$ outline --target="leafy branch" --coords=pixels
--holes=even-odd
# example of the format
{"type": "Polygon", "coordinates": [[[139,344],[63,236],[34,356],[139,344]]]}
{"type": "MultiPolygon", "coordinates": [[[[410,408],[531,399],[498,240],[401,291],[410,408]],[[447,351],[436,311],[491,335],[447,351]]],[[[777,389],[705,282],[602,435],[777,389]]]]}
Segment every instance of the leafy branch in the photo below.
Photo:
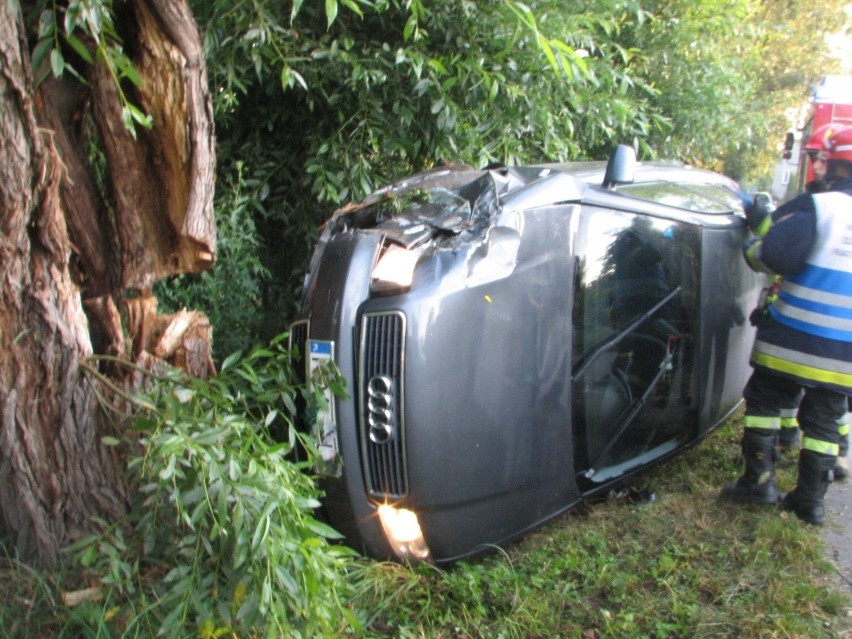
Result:
{"type": "MultiPolygon", "coordinates": [[[[129,459],[127,468],[137,493],[126,520],[82,541],[76,549],[83,566],[97,574],[109,597],[124,602],[113,614],[129,635],[143,631],[134,625],[153,621],[162,636],[337,636],[343,628],[360,629],[360,622],[342,603],[348,596],[347,574],[353,566],[354,552],[334,543],[341,535],[315,516],[321,493],[309,471],[319,457],[313,439],[294,427],[299,394],[313,415],[324,388],[308,394],[296,380],[283,334],[264,347],[226,358],[219,375],[208,380],[189,378],[172,369],[148,377],[143,401],[124,393],[137,407],[129,433],[142,453],[129,459]]],[[[333,374],[324,380],[334,392],[340,383],[333,374]]],[[[101,379],[89,361],[83,367],[101,379]]]]}
{"type": "Polygon", "coordinates": [[[115,84],[121,105],[121,119],[128,132],[135,138],[137,125],[149,129],[153,123],[151,115],[145,113],[133,103],[123,86],[126,80],[136,87],[141,86],[141,79],[132,62],[123,49],[123,43],[114,23],[112,0],[69,0],[66,7],[55,1],[41,0],[37,4],[37,38],[32,53],[32,63],[37,75],[36,79],[39,84],[52,74],[56,78],[62,78],[66,72],[84,84],[88,84],[82,72],[74,64],[73,53],[85,64],[92,65],[99,63],[104,64],[115,84]]]}

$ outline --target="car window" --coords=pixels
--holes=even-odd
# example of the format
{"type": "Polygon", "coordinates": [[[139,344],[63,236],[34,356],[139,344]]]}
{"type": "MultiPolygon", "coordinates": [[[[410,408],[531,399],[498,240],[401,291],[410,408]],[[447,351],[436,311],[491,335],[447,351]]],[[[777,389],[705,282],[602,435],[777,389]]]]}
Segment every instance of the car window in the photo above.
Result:
{"type": "Polygon", "coordinates": [[[728,213],[742,210],[742,204],[736,194],[725,188],[717,185],[696,183],[648,182],[622,185],[618,188],[618,192],[636,198],[663,204],[687,210],[706,213],[728,213]]]}
{"type": "Polygon", "coordinates": [[[672,450],[686,436],[688,397],[692,374],[691,337],[694,330],[694,304],[699,239],[695,228],[682,223],[608,210],[585,211],[578,226],[577,247],[578,261],[575,277],[573,311],[574,340],[573,385],[575,467],[595,484],[672,450]]]}

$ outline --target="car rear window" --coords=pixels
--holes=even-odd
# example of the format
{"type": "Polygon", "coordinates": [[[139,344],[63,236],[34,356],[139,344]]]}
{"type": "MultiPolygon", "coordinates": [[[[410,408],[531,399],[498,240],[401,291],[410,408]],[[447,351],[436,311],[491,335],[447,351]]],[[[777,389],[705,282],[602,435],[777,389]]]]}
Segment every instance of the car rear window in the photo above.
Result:
{"type": "Polygon", "coordinates": [[[718,185],[695,183],[649,182],[622,185],[617,189],[619,193],[640,199],[654,202],[690,211],[706,213],[729,213],[733,211],[742,211],[742,203],[736,194],[725,188],[718,185]]]}

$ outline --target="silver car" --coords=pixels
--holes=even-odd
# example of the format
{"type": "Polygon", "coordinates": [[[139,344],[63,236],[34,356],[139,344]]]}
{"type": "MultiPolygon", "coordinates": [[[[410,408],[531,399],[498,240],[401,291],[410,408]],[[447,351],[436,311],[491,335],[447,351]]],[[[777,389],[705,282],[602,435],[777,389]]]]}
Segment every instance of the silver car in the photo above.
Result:
{"type": "Polygon", "coordinates": [[[725,176],[677,163],[636,161],[632,148],[621,145],[607,162],[474,169],[448,166],[409,177],[335,213],[324,226],[307,274],[301,315],[291,326],[290,341],[306,379],[332,360],[347,381],[349,398],[329,397],[329,407],[311,422],[326,467],[324,512],[332,525],[356,548],[373,558],[451,562],[506,543],[700,440],[736,410],[747,375],[753,331],[748,319],[764,282],[747,268],[740,251],[747,232],[744,213],[749,197],[725,176]]]}

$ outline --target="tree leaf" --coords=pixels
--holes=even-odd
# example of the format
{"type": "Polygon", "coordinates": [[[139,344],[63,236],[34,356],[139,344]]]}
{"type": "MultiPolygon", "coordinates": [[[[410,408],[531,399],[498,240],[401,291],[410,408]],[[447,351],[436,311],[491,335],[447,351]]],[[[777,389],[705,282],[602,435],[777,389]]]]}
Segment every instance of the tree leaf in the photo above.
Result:
{"type": "Polygon", "coordinates": [[[90,52],[83,42],[78,39],[77,37],[72,34],[66,34],[65,39],[80,57],[89,64],[93,64],[94,60],[90,52]]]}
{"type": "Polygon", "coordinates": [[[49,53],[51,52],[54,42],[53,38],[45,38],[38,41],[33,51],[32,58],[32,65],[34,69],[38,70],[45,61],[49,53]]]}
{"type": "Polygon", "coordinates": [[[50,59],[52,72],[55,78],[61,78],[64,72],[65,66],[65,61],[61,52],[58,49],[54,48],[50,50],[50,59]]]}
{"type": "Polygon", "coordinates": [[[293,0],[293,5],[291,11],[290,17],[291,23],[293,22],[301,9],[304,0],[293,0]]]}
{"type": "Polygon", "coordinates": [[[338,4],[337,0],[325,0],[325,11],[327,19],[327,26],[330,27],[336,19],[338,12],[338,4]]]}

